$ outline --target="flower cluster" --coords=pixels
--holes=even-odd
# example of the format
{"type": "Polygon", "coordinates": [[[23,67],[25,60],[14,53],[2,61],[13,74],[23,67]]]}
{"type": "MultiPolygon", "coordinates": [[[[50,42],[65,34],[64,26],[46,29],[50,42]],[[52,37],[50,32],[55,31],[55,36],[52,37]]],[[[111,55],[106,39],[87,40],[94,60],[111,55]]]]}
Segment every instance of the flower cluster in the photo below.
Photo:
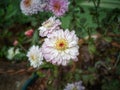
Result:
{"type": "Polygon", "coordinates": [[[47,11],[53,12],[54,15],[58,17],[64,15],[65,12],[68,11],[68,7],[69,3],[68,0],[22,0],[20,6],[22,13],[25,13],[23,14],[28,15],[37,14],[38,12],[47,11]]]}
{"type": "MultiPolygon", "coordinates": [[[[61,65],[65,66],[66,65],[71,61],[77,61],[77,57],[79,53],[78,48],[79,50],[78,41],[78,37],[76,35],[74,30],[71,31],[67,29],[65,30],[64,30],[59,26],[61,26],[61,22],[57,17],[64,15],[65,12],[69,10],[68,9],[69,1],[67,0],[22,0],[20,5],[21,7],[22,12],[26,15],[29,15],[36,14],[40,11],[48,10],[49,11],[53,12],[53,13],[55,16],[49,18],[49,19],[42,23],[42,25],[38,28],[39,32],[39,35],[42,37],[46,37],[41,47],[33,45],[29,50],[27,54],[27,56],[29,59],[31,66],[35,67],[33,68],[37,68],[43,63],[43,59],[47,60],[46,61],[56,65],[61,65]]],[[[25,32],[25,34],[26,36],[31,37],[33,34],[33,30],[31,29],[25,32]]]]}
{"type": "Polygon", "coordinates": [[[76,35],[74,29],[73,31],[67,30],[69,29],[64,30],[60,28],[61,23],[59,19],[56,19],[56,17],[50,17],[49,19],[42,24],[43,25],[39,27],[40,36],[43,37],[47,36],[45,37],[47,38],[45,38],[40,50],[39,50],[38,46],[34,46],[31,48],[30,49],[27,55],[31,64],[31,66],[36,67],[40,66],[43,60],[43,56],[44,57],[46,61],[56,65],[61,65],[65,66],[66,65],[71,61],[77,61],[77,57],[79,53],[78,48],[79,50],[78,41],[78,37],[76,35]]]}
{"type": "Polygon", "coordinates": [[[80,82],[71,83],[71,84],[68,83],[64,90],[85,90],[85,88],[86,87],[82,86],[82,81],[78,81],[80,82]]]}
{"type": "MultiPolygon", "coordinates": [[[[29,51],[28,51],[26,56],[27,56],[31,66],[35,67],[33,68],[39,68],[43,63],[44,65],[44,60],[47,62],[51,63],[54,65],[58,65],[65,66],[69,64],[69,63],[73,61],[77,61],[78,59],[79,51],[78,40],[79,40],[77,36],[76,35],[74,30],[64,29],[61,28],[61,26],[62,22],[57,18],[65,14],[66,10],[67,12],[68,10],[69,1],[67,0],[22,0],[21,3],[21,9],[24,14],[27,15],[37,14],[40,11],[45,11],[43,10],[51,11],[54,15],[55,16],[51,16],[48,20],[44,21],[38,29],[39,31],[39,36],[43,38],[43,42],[41,46],[37,45],[32,45],[34,46],[30,47],[29,51]]],[[[67,85],[64,90],[84,90],[85,88],[86,87],[82,86],[82,81],[81,81],[70,84],[67,84],[67,85]]],[[[33,29],[32,29],[25,31],[25,35],[28,37],[32,37],[33,33],[34,33],[33,29]]]]}

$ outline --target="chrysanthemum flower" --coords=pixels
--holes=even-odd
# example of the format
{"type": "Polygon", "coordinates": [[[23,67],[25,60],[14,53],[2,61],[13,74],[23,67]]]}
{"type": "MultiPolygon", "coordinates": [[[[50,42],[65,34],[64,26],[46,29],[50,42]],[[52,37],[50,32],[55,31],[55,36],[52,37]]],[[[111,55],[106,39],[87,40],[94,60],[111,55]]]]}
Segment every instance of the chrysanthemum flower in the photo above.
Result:
{"type": "Polygon", "coordinates": [[[68,0],[50,0],[49,3],[49,10],[53,12],[55,16],[59,16],[58,17],[63,15],[67,10],[68,12],[68,7],[69,3],[68,0]]]}
{"type": "Polygon", "coordinates": [[[43,65],[43,56],[41,50],[38,46],[34,46],[34,44],[29,50],[27,54],[27,56],[29,59],[28,60],[30,61],[30,65],[34,67],[34,68],[38,68],[42,63],[43,65]]]}
{"type": "Polygon", "coordinates": [[[86,87],[82,86],[82,81],[78,81],[80,82],[76,82],[71,84],[68,83],[64,90],[85,90],[85,88],[86,87]]]}
{"type": "Polygon", "coordinates": [[[52,33],[54,31],[58,29],[59,29],[59,25],[61,25],[61,23],[59,19],[56,19],[55,15],[54,17],[50,17],[48,20],[43,23],[42,24],[41,28],[40,26],[38,30],[40,30],[40,33],[39,33],[41,37],[43,37],[47,36],[47,35],[52,33]]]}
{"type": "Polygon", "coordinates": [[[40,11],[44,11],[43,10],[45,6],[46,5],[45,0],[22,0],[20,4],[20,6],[23,14],[24,12],[25,15],[29,15],[36,14],[40,11]]]}
{"type": "Polygon", "coordinates": [[[45,39],[45,41],[42,46],[42,51],[43,55],[47,62],[51,62],[52,64],[63,65],[63,66],[67,65],[70,61],[71,60],[77,61],[77,55],[79,54],[78,50],[79,48],[78,44],[78,40],[77,36],[76,36],[74,31],[70,32],[69,30],[62,31],[64,30],[60,30],[53,32],[54,33],[48,35],[48,38],[45,39]]]}

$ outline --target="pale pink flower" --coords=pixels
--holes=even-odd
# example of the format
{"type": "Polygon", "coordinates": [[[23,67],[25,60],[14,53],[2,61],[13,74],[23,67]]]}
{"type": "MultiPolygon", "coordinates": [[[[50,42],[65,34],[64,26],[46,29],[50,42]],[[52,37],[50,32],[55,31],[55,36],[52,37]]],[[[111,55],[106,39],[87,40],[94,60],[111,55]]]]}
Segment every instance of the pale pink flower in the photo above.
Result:
{"type": "Polygon", "coordinates": [[[18,41],[16,39],[13,43],[14,46],[18,45],[18,41]]]}
{"type": "Polygon", "coordinates": [[[20,6],[22,13],[26,14],[24,15],[28,15],[37,14],[40,10],[40,12],[44,11],[44,9],[46,6],[46,0],[21,0],[20,6]]]}
{"type": "Polygon", "coordinates": [[[85,88],[82,84],[82,81],[78,81],[80,82],[70,83],[68,83],[64,90],[85,90],[85,88]]]}
{"type": "Polygon", "coordinates": [[[68,11],[68,7],[69,3],[68,0],[49,0],[49,10],[53,12],[55,16],[59,16],[57,17],[64,15],[65,12],[68,11]]]}
{"type": "Polygon", "coordinates": [[[46,38],[42,46],[42,51],[43,55],[47,62],[51,62],[53,64],[62,65],[64,66],[68,64],[71,60],[76,61],[77,61],[77,55],[79,54],[78,50],[79,48],[78,44],[78,40],[77,36],[76,36],[74,31],[71,31],[71,32],[68,30],[62,31],[64,30],[60,30],[53,32],[54,33],[48,35],[48,38],[46,38]]]}
{"type": "Polygon", "coordinates": [[[34,29],[29,29],[31,30],[27,30],[25,33],[26,36],[31,37],[32,37],[34,31],[32,30],[34,29]]]}
{"type": "Polygon", "coordinates": [[[42,37],[44,37],[48,35],[49,34],[50,34],[55,31],[59,29],[59,27],[61,24],[60,20],[58,19],[56,19],[55,15],[54,17],[50,17],[47,21],[43,22],[41,27],[39,27],[38,31],[39,29],[39,35],[42,37]]]}

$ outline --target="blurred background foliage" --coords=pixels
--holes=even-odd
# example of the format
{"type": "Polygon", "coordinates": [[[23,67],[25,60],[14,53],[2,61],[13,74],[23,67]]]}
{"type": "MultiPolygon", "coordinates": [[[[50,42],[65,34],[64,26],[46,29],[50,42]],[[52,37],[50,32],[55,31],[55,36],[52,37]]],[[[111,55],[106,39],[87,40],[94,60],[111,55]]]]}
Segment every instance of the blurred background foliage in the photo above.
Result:
{"type": "MultiPolygon", "coordinates": [[[[68,67],[58,67],[47,64],[42,68],[49,69],[50,69],[52,74],[48,79],[48,88],[51,88],[51,90],[54,90],[55,87],[49,87],[55,84],[54,79],[57,78],[59,82],[60,86],[58,86],[57,90],[61,90],[65,85],[65,83],[70,82],[82,80],[87,89],[88,90],[119,90],[120,88],[120,45],[119,47],[120,41],[120,8],[120,0],[70,0],[69,10],[63,17],[59,17],[62,22],[62,28],[66,29],[67,27],[71,30],[75,30],[78,37],[85,40],[84,44],[80,45],[80,49],[79,62],[75,63],[71,63],[68,67]],[[92,35],[98,35],[99,33],[100,37],[96,40],[95,41],[93,37],[92,39],[92,35]],[[85,38],[88,37],[88,39],[85,38]]],[[[27,60],[26,55],[25,57],[26,51],[30,46],[30,45],[37,44],[41,44],[43,39],[38,36],[38,28],[41,24],[43,22],[53,15],[49,12],[42,12],[36,15],[29,16],[25,16],[25,15],[21,13],[20,6],[20,1],[22,0],[0,0],[0,43],[1,41],[0,48],[0,58],[4,60],[6,60],[7,52],[10,47],[14,47],[13,44],[14,40],[19,40],[19,44],[14,48],[20,48],[20,53],[16,55],[15,56],[12,61],[16,62],[20,60],[27,60]],[[25,30],[32,29],[30,28],[34,29],[34,33],[33,37],[29,38],[24,35],[25,30]]],[[[39,72],[40,77],[45,75],[40,73],[39,72]]]]}

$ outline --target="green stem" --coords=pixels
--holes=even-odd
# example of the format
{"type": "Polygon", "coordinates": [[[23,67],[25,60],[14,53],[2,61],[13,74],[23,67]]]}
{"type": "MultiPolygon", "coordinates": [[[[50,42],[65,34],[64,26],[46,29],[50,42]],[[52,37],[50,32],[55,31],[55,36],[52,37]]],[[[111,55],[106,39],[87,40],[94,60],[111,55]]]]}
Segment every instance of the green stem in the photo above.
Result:
{"type": "Polygon", "coordinates": [[[97,5],[95,1],[97,0],[92,0],[95,8],[95,13],[96,13],[95,17],[96,15],[96,20],[98,27],[100,26],[98,14],[98,9],[100,2],[100,0],[98,0],[97,5]]]}
{"type": "Polygon", "coordinates": [[[58,67],[56,66],[54,66],[54,75],[57,79],[58,75],[58,67]]]}
{"type": "Polygon", "coordinates": [[[19,44],[19,48],[20,47],[26,52],[28,51],[19,43],[18,46],[19,44]]]}
{"type": "Polygon", "coordinates": [[[115,69],[120,60],[120,51],[116,62],[114,65],[114,67],[115,69]]]}
{"type": "MultiPolygon", "coordinates": [[[[76,30],[76,20],[75,13],[73,13],[72,15],[73,19],[72,17],[72,22],[71,22],[73,27],[71,28],[75,30],[76,30]]],[[[76,6],[76,1],[74,0],[72,2],[72,4],[75,8],[76,6]]]]}
{"type": "Polygon", "coordinates": [[[88,28],[88,32],[87,30],[88,34],[89,37],[88,40],[91,40],[91,37],[90,28],[88,28]]]}

